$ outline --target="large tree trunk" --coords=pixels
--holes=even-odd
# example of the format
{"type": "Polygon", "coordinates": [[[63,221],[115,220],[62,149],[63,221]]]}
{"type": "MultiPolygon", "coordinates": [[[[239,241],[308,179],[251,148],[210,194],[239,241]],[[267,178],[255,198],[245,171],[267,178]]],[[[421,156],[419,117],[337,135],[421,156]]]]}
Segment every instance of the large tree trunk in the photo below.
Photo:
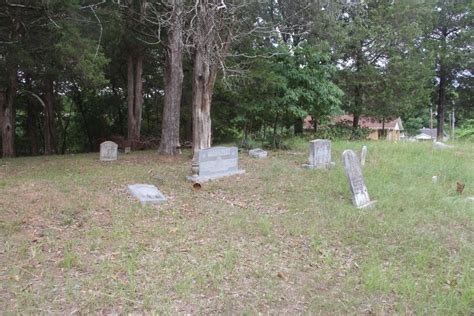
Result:
{"type": "Polygon", "coordinates": [[[210,113],[213,90],[216,76],[216,72],[211,65],[211,60],[210,56],[206,51],[206,47],[197,46],[194,57],[193,82],[192,81],[193,86],[192,90],[193,96],[192,106],[193,122],[193,154],[196,154],[199,150],[211,147],[211,120],[210,113]]]}
{"type": "Polygon", "coordinates": [[[179,154],[180,140],[179,132],[180,126],[180,107],[182,92],[183,77],[182,56],[183,52],[182,29],[182,22],[181,18],[183,7],[183,0],[173,0],[172,5],[173,9],[170,22],[170,27],[168,35],[168,43],[165,70],[165,96],[163,114],[162,129],[159,153],[172,155],[179,154]]]}
{"type": "Polygon", "coordinates": [[[47,155],[56,154],[55,145],[55,139],[54,116],[54,90],[53,81],[49,79],[45,79],[44,84],[45,89],[43,98],[44,104],[44,147],[45,145],[44,153],[47,155]]]}
{"type": "Polygon", "coordinates": [[[142,113],[142,83],[143,61],[143,56],[134,57],[130,54],[127,61],[128,66],[127,69],[127,94],[128,116],[128,142],[133,149],[135,149],[140,138],[140,134],[142,113]]]}
{"type": "Polygon", "coordinates": [[[2,141],[2,155],[4,158],[11,157],[15,157],[15,148],[14,144],[15,134],[15,122],[16,114],[14,104],[14,99],[16,95],[17,89],[17,77],[16,68],[10,68],[8,75],[9,86],[6,88],[0,88],[0,122],[2,141]]]}

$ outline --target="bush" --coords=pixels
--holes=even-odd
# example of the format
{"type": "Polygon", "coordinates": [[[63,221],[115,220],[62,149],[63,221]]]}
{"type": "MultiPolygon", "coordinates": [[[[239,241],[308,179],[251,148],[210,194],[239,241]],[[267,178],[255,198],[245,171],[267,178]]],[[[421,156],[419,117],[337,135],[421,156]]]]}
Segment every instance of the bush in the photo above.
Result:
{"type": "Polygon", "coordinates": [[[345,123],[336,123],[336,124],[323,127],[319,129],[314,133],[312,134],[312,138],[317,138],[335,140],[362,140],[366,139],[369,134],[370,134],[371,130],[367,128],[358,128],[354,130],[351,126],[345,123]]]}
{"type": "Polygon", "coordinates": [[[470,119],[472,120],[467,120],[456,132],[457,137],[462,140],[467,140],[474,141],[474,119],[470,119]]]}

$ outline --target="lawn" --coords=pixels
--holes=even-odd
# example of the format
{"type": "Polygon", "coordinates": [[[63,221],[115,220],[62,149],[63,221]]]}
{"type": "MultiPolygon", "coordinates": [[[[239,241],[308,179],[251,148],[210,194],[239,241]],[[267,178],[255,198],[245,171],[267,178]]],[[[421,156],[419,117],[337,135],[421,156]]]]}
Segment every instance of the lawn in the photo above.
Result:
{"type": "Polygon", "coordinates": [[[371,199],[379,200],[373,209],[356,209],[351,205],[349,188],[341,163],[341,152],[349,147],[360,152],[363,143],[333,142],[333,159],[337,166],[330,171],[308,170],[300,166],[307,161],[306,142],[300,141],[287,151],[271,151],[268,159],[251,159],[244,151],[240,155],[240,164],[247,174],[204,184],[201,190],[195,191],[185,178],[190,172],[190,153],[186,152],[179,158],[159,157],[152,150],[119,155],[119,161],[106,163],[98,161],[98,153],[0,160],[0,307],[4,314],[31,314],[46,313],[65,314],[154,312],[172,314],[272,313],[291,314],[456,314],[471,315],[474,311],[474,203],[465,197],[474,195],[474,144],[458,144],[451,150],[433,151],[431,144],[370,142],[364,174],[371,199]],[[126,184],[147,183],[156,185],[170,200],[158,206],[143,206],[128,195],[126,184]],[[456,192],[456,181],[466,184],[462,195],[456,192]],[[434,175],[438,176],[438,183],[431,182],[434,175]]]}

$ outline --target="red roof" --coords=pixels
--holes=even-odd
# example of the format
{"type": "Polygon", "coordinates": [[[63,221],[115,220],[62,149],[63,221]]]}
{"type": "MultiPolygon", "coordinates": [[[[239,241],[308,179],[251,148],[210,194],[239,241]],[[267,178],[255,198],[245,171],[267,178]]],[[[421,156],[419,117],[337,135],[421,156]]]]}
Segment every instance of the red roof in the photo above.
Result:
{"type": "MultiPolygon", "coordinates": [[[[401,119],[399,118],[386,120],[384,124],[381,120],[371,117],[359,117],[359,127],[364,128],[374,129],[375,130],[382,129],[384,125],[384,129],[394,129],[398,123],[401,123],[401,119]]],[[[332,123],[339,123],[346,122],[352,125],[353,121],[353,115],[340,115],[342,116],[337,116],[332,119],[332,123]]],[[[403,127],[399,124],[399,128],[402,129],[403,127]]]]}

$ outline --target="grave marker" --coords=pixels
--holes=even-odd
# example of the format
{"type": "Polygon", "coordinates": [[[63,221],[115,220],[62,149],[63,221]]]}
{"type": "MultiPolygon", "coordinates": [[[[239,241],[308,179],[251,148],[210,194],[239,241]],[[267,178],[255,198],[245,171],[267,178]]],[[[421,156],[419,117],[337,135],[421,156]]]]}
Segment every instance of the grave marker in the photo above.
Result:
{"type": "Polygon", "coordinates": [[[115,143],[111,141],[106,141],[100,144],[100,160],[103,161],[112,161],[117,160],[118,150],[118,145],[115,143]]]}
{"type": "Polygon", "coordinates": [[[129,185],[128,188],[132,195],[138,199],[143,204],[155,204],[164,202],[168,199],[153,185],[145,184],[135,184],[133,185],[129,185]]]}
{"type": "Polygon", "coordinates": [[[265,151],[259,148],[254,149],[250,150],[249,149],[249,153],[250,157],[257,158],[266,158],[268,155],[267,151],[265,151]]]}
{"type": "Polygon", "coordinates": [[[309,158],[308,156],[309,163],[302,165],[306,168],[313,169],[329,169],[335,165],[335,163],[331,161],[331,141],[323,139],[317,139],[309,142],[309,158]]]}
{"type": "Polygon", "coordinates": [[[233,175],[244,174],[246,170],[240,170],[238,167],[238,147],[211,147],[211,148],[200,150],[197,154],[197,160],[193,161],[192,170],[193,174],[187,177],[188,181],[199,182],[205,182],[211,180],[233,175]]]}
{"type": "Polygon", "coordinates": [[[352,202],[357,208],[361,208],[372,207],[376,201],[370,201],[366,185],[363,178],[362,171],[357,155],[351,150],[345,150],[342,155],[343,163],[346,175],[349,183],[350,189],[352,196],[352,202]]]}
{"type": "Polygon", "coordinates": [[[361,153],[361,166],[363,167],[365,164],[367,152],[367,147],[365,144],[362,148],[361,153]]]}

